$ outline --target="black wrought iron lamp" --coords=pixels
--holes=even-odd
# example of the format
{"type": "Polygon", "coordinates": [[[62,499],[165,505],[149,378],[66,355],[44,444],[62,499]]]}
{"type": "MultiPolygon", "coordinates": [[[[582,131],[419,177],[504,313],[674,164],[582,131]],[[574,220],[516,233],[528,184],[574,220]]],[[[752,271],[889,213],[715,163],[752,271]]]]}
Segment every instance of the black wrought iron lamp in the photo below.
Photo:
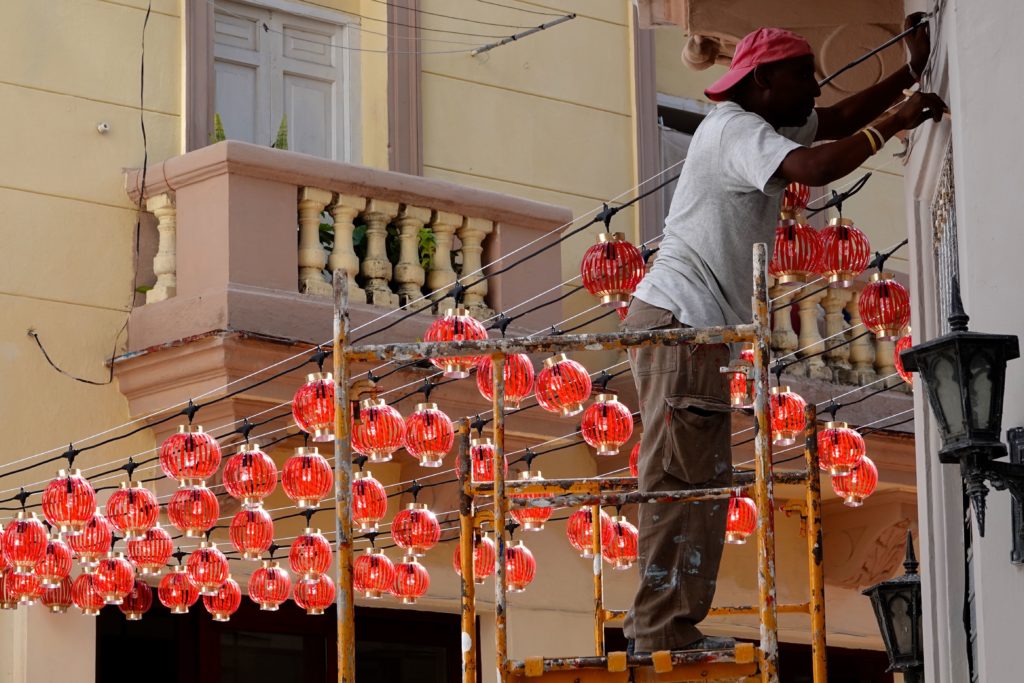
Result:
{"type": "Polygon", "coordinates": [[[1007,361],[1019,358],[1018,336],[968,332],[968,317],[961,302],[958,279],[953,279],[953,312],[949,319],[952,332],[903,351],[900,357],[906,371],[919,372],[933,413],[937,419],[943,445],[938,454],[941,463],[960,463],[962,476],[977,519],[980,535],[984,537],[985,519],[985,503],[989,484],[997,490],[1009,489],[1016,499],[1024,502],[1024,466],[998,460],[1008,454],[1000,437],[1007,361]]]}
{"type": "Polygon", "coordinates": [[[863,591],[871,600],[890,662],[888,671],[902,673],[906,683],[921,683],[924,679],[921,584],[911,534],[908,530],[906,556],[904,564],[905,574],[877,584],[863,591]]]}

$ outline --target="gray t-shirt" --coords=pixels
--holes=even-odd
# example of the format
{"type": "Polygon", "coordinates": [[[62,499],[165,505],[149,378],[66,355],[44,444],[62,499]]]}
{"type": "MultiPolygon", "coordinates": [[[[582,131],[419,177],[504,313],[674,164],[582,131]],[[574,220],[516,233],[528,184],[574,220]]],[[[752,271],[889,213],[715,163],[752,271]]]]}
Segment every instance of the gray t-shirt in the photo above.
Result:
{"type": "Polygon", "coordinates": [[[708,114],[696,130],[672,200],[659,250],[650,271],[639,285],[634,295],[647,303],[671,311],[680,322],[695,327],[749,323],[752,318],[752,245],[757,242],[767,243],[771,254],[785,180],[773,176],[789,151],[812,143],[819,123],[815,112],[802,127],[774,130],[766,120],[732,102],[723,102],[708,114]]]}

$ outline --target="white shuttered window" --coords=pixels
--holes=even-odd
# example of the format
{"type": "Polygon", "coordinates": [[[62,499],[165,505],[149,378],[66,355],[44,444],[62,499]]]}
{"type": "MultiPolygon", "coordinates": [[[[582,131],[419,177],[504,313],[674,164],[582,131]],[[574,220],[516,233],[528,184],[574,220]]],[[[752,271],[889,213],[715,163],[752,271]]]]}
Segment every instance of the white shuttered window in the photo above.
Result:
{"type": "Polygon", "coordinates": [[[336,48],[347,45],[359,34],[356,28],[347,24],[344,15],[320,11],[299,13],[302,6],[273,0],[255,5],[219,1],[214,14],[214,106],[222,121],[226,137],[269,146],[275,139],[283,117],[287,116],[288,146],[290,150],[342,161],[356,161],[356,78],[358,63],[357,51],[336,48]],[[282,10],[281,6],[298,10],[294,13],[282,10]]]}

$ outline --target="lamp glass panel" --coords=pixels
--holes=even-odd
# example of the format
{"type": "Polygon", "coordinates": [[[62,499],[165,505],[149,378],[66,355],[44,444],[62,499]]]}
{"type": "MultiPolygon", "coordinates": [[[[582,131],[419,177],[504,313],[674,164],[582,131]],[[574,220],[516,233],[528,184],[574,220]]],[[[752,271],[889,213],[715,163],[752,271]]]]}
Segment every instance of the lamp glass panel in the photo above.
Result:
{"type": "Polygon", "coordinates": [[[980,349],[975,349],[968,366],[969,376],[968,388],[971,410],[971,427],[978,429],[989,429],[994,427],[992,423],[994,418],[992,412],[994,388],[993,366],[991,356],[980,349]]]}
{"type": "Polygon", "coordinates": [[[928,387],[929,391],[934,395],[937,404],[941,411],[942,420],[947,431],[946,438],[956,438],[964,434],[966,429],[958,370],[954,355],[935,355],[932,364],[932,377],[928,387]]]}
{"type": "Polygon", "coordinates": [[[893,595],[888,602],[888,610],[892,631],[893,656],[904,657],[914,653],[914,633],[913,604],[904,593],[900,592],[893,595]]]}

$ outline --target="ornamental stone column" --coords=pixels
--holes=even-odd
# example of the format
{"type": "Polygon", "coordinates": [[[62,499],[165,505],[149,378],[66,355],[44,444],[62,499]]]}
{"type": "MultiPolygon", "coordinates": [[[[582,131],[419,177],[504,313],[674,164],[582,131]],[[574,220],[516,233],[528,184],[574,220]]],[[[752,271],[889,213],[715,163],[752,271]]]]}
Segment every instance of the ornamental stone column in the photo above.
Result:
{"type": "MultiPolygon", "coordinates": [[[[435,247],[429,271],[426,276],[426,283],[430,293],[430,297],[434,302],[442,302],[456,281],[456,274],[452,266],[452,253],[454,245],[454,236],[457,229],[462,225],[464,217],[457,214],[439,211],[434,211],[431,218],[430,227],[435,237],[435,247]]],[[[444,304],[440,303],[438,309],[444,308],[444,304]]]]}
{"type": "Polygon", "coordinates": [[[485,219],[466,217],[457,232],[462,247],[463,261],[461,280],[467,287],[463,301],[470,315],[479,319],[485,319],[494,315],[494,311],[487,307],[485,300],[488,290],[487,280],[477,281],[484,277],[482,260],[483,242],[484,238],[493,231],[493,222],[485,219]]]}
{"type": "Polygon", "coordinates": [[[392,277],[392,265],[386,252],[387,226],[397,214],[399,208],[397,203],[372,199],[367,202],[366,211],[363,216],[367,226],[367,250],[360,271],[364,279],[367,303],[388,308],[398,308],[400,298],[390,289],[389,284],[392,277]]]}
{"type": "MultiPolygon", "coordinates": [[[[849,338],[843,333],[847,328],[843,310],[851,297],[851,293],[848,289],[830,288],[827,292],[821,303],[825,313],[825,343],[830,350],[823,355],[827,366],[832,371],[833,379],[838,380],[842,374],[850,369],[849,358],[850,353],[849,344],[843,344],[849,338]]],[[[857,329],[853,335],[861,331],[857,329]]]]}
{"type": "Polygon", "coordinates": [[[327,263],[327,254],[320,241],[319,229],[324,208],[333,201],[333,193],[319,188],[304,187],[299,190],[298,212],[299,216],[299,241],[298,254],[299,276],[299,291],[303,293],[324,296],[332,296],[332,285],[326,281],[323,271],[327,263]]]}
{"type": "Polygon", "coordinates": [[[771,345],[777,359],[794,352],[797,348],[798,339],[791,322],[792,306],[786,305],[793,299],[792,287],[787,287],[777,285],[770,290],[773,309],[772,320],[771,345]]]}
{"type": "Polygon", "coordinates": [[[334,245],[328,261],[328,266],[331,272],[339,269],[346,271],[348,282],[348,295],[350,303],[366,303],[365,291],[357,285],[355,277],[359,271],[359,261],[354,249],[353,239],[354,223],[356,216],[366,208],[366,198],[346,195],[339,195],[329,209],[334,220],[334,245]]]}
{"type": "MultiPolygon", "coordinates": [[[[850,360],[852,367],[843,378],[845,382],[862,386],[874,381],[877,377],[874,367],[874,350],[871,340],[871,334],[854,340],[850,345],[850,360]]],[[[859,326],[862,322],[859,310],[859,301],[861,294],[860,288],[854,290],[846,309],[850,316],[851,332],[855,337],[867,329],[859,326]]]]}
{"type": "Polygon", "coordinates": [[[811,354],[818,353],[824,349],[818,321],[820,309],[819,303],[827,294],[823,291],[814,294],[798,302],[800,325],[800,330],[798,343],[800,348],[799,356],[804,358],[804,370],[808,378],[832,381],[832,373],[826,366],[821,356],[807,357],[811,354]]]}
{"type": "Polygon", "coordinates": [[[396,282],[400,305],[404,307],[422,298],[422,290],[425,280],[425,271],[421,264],[419,251],[420,231],[431,216],[431,211],[428,209],[403,205],[395,221],[399,231],[399,261],[394,270],[394,278],[396,282]]]}
{"type": "Polygon", "coordinates": [[[146,304],[165,300],[176,295],[176,209],[172,195],[168,193],[164,193],[146,199],[146,209],[156,217],[159,237],[158,250],[153,260],[153,266],[156,282],[152,288],[146,292],[146,304]]]}

